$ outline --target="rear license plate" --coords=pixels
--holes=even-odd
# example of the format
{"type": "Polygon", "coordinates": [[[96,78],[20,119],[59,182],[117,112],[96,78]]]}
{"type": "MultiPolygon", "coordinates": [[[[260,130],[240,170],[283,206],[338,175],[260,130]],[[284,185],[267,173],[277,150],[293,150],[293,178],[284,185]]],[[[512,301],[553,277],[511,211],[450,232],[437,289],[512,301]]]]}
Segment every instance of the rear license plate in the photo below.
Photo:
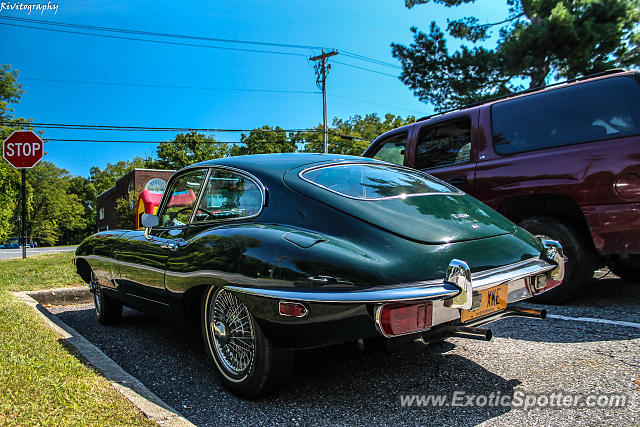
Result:
{"type": "MultiPolygon", "coordinates": [[[[504,284],[480,291],[477,294],[481,300],[478,308],[474,308],[470,310],[461,310],[461,322],[464,323],[477,318],[505,309],[507,305],[508,284],[504,284]]],[[[478,298],[474,292],[473,299],[478,298]]]]}

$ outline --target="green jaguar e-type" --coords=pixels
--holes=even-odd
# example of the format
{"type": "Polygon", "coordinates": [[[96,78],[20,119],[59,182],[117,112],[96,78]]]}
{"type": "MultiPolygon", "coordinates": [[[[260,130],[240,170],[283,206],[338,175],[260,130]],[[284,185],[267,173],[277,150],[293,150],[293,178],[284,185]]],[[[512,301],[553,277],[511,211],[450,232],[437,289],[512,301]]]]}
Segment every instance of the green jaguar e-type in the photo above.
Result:
{"type": "Polygon", "coordinates": [[[293,350],[375,338],[395,347],[404,343],[423,343],[453,336],[490,340],[491,332],[477,326],[508,316],[544,318],[545,312],[511,305],[560,285],[564,272],[564,257],[557,241],[541,241],[467,194],[427,174],[381,161],[349,156],[310,154],[273,154],[225,158],[199,163],[179,171],[171,178],[156,216],[143,214],[144,231],[111,230],[88,237],[76,250],[76,269],[93,292],[97,319],[102,323],[116,323],[122,316],[122,305],[153,312],[170,320],[192,319],[199,323],[205,345],[222,383],[233,393],[246,398],[255,398],[282,384],[292,366],[293,350]]]}

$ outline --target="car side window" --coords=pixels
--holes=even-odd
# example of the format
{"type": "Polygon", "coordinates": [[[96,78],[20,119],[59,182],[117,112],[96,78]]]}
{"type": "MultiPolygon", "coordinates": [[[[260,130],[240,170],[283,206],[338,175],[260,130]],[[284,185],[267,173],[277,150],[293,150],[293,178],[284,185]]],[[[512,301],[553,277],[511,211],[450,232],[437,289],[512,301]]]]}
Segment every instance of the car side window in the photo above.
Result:
{"type": "Polygon", "coordinates": [[[418,144],[416,150],[416,157],[414,165],[415,169],[424,169],[467,162],[471,160],[471,123],[469,117],[463,117],[429,126],[424,126],[419,133],[418,144]]]}
{"type": "Polygon", "coordinates": [[[378,150],[372,158],[393,163],[400,165],[404,165],[404,159],[408,136],[408,133],[405,132],[397,134],[390,137],[384,141],[378,144],[378,150]]]}
{"type": "Polygon", "coordinates": [[[206,174],[206,169],[197,169],[183,174],[174,180],[168,190],[168,200],[165,205],[163,212],[160,216],[158,224],[162,227],[177,227],[187,225],[189,222],[206,174]]]}
{"type": "Polygon", "coordinates": [[[194,218],[194,223],[210,221],[221,219],[232,219],[256,216],[261,210],[263,205],[263,194],[257,183],[252,179],[242,174],[227,170],[217,169],[212,169],[202,197],[194,218]]]}
{"type": "Polygon", "coordinates": [[[503,155],[616,138],[626,137],[640,134],[640,85],[633,76],[621,76],[587,82],[525,96],[496,103],[491,107],[493,143],[496,153],[503,155]]]}

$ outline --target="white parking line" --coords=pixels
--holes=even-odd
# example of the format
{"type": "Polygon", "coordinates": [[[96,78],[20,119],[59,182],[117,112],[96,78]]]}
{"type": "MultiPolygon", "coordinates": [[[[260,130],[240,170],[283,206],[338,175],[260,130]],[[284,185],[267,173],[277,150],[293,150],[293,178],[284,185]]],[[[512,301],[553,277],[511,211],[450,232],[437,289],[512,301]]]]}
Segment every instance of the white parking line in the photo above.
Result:
{"type": "Polygon", "coordinates": [[[551,314],[547,314],[546,318],[550,318],[562,320],[575,321],[595,323],[611,324],[613,325],[631,327],[640,329],[640,323],[621,321],[616,321],[612,320],[595,318],[583,317],[573,317],[558,315],[551,314]]]}

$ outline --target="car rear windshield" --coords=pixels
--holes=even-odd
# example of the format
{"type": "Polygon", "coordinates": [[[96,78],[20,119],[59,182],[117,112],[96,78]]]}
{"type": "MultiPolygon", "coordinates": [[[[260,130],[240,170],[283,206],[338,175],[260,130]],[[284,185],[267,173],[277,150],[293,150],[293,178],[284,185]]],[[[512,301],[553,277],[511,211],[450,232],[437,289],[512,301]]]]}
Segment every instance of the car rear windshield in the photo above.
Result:
{"type": "Polygon", "coordinates": [[[347,197],[365,199],[401,198],[435,193],[456,194],[461,192],[454,187],[422,173],[399,167],[374,164],[342,164],[338,165],[323,166],[305,170],[301,175],[304,179],[323,188],[347,197]]]}
{"type": "Polygon", "coordinates": [[[626,75],[579,84],[497,103],[492,108],[493,141],[496,152],[502,155],[548,148],[630,136],[640,134],[640,86],[634,76],[626,75]]]}

